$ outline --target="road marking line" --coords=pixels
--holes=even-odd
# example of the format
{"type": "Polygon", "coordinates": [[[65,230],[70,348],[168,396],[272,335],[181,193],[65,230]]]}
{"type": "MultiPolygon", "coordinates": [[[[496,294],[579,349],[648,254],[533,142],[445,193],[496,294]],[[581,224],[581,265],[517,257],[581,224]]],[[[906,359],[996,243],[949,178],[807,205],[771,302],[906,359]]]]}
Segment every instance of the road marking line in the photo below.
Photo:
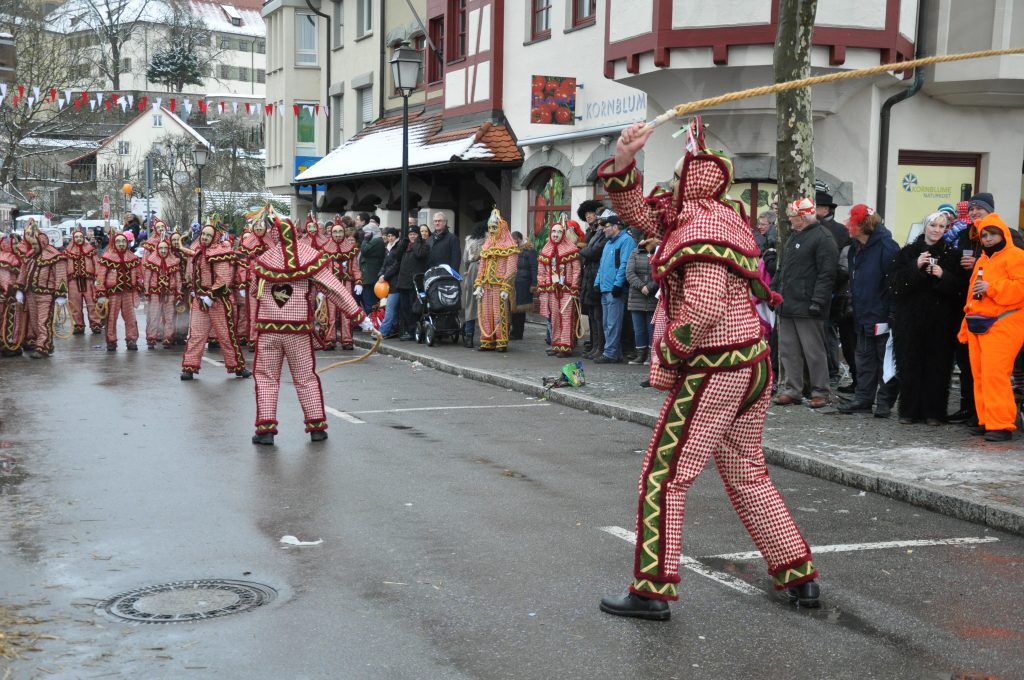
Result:
{"type": "Polygon", "coordinates": [[[326,412],[353,424],[365,424],[365,421],[359,419],[349,413],[335,409],[329,406],[325,407],[326,412]]]}
{"type": "MultiPolygon", "coordinates": [[[[756,587],[751,585],[746,582],[711,568],[690,557],[682,556],[680,560],[680,566],[693,572],[747,595],[764,595],[763,591],[756,587]]],[[[634,545],[636,541],[635,532],[615,526],[600,527],[600,530],[622,539],[634,545]]]]}
{"type": "MultiPolygon", "coordinates": [[[[869,543],[839,544],[816,546],[811,547],[812,554],[817,554],[864,551],[885,549],[922,547],[948,545],[965,545],[991,543],[1000,541],[995,537],[959,537],[961,538],[907,540],[869,543]]],[[[706,556],[708,558],[723,559],[731,561],[742,561],[761,558],[761,553],[757,551],[744,552],[706,556]]]]}
{"type": "Polygon", "coordinates": [[[202,361],[218,366],[223,367],[224,365],[222,361],[218,361],[204,356],[203,358],[202,356],[202,361]]]}
{"type": "Polygon", "coordinates": [[[426,411],[460,410],[481,409],[517,408],[528,407],[546,407],[552,405],[548,402],[542,402],[540,403],[508,404],[492,405],[474,405],[452,406],[424,407],[401,408],[391,409],[374,410],[354,411],[350,413],[358,414],[375,414],[426,411]]]}

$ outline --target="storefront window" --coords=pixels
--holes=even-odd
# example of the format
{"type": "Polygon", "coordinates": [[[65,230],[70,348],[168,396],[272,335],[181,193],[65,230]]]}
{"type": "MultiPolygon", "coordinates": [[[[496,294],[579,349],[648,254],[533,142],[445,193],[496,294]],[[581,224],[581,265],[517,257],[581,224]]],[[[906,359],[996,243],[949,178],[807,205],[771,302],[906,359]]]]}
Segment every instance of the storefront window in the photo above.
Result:
{"type": "Polygon", "coordinates": [[[751,180],[736,183],[730,187],[729,196],[743,205],[748,217],[748,222],[752,227],[756,224],[758,215],[766,211],[775,210],[774,205],[778,199],[778,185],[770,180],[751,180]]]}
{"type": "Polygon", "coordinates": [[[570,215],[569,195],[564,176],[556,170],[548,168],[538,173],[530,184],[528,216],[528,222],[533,230],[524,236],[531,238],[539,251],[547,239],[550,227],[554,223],[568,219],[570,215]]]}

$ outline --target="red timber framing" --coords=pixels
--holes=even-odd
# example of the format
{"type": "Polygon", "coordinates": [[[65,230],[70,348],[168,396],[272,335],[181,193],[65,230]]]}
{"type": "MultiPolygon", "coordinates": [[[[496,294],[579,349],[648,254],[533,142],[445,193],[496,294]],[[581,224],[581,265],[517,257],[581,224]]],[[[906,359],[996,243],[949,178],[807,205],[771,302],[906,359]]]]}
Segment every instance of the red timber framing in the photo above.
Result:
{"type": "MultiPolygon", "coordinates": [[[[611,21],[605,20],[605,77],[613,79],[615,62],[625,60],[627,73],[638,74],[641,55],[653,53],[655,66],[662,68],[670,67],[670,50],[678,48],[711,48],[714,65],[728,65],[730,47],[748,45],[773,45],[776,37],[778,16],[778,0],[771,0],[771,23],[740,26],[726,26],[673,29],[673,0],[654,0],[653,19],[653,31],[613,43],[609,42],[611,21]]],[[[840,66],[845,63],[847,48],[880,49],[880,63],[891,63],[914,58],[914,44],[899,33],[900,0],[886,0],[886,13],[885,28],[880,30],[827,26],[814,27],[813,45],[829,47],[829,65],[840,66]]],[[[612,0],[605,0],[605,17],[610,17],[612,0]]]]}
{"type": "Polygon", "coordinates": [[[427,90],[431,92],[445,89],[445,75],[464,68],[471,72],[465,80],[463,101],[469,103],[455,107],[446,107],[443,112],[446,117],[463,116],[486,113],[502,108],[503,94],[503,82],[504,0],[427,0],[427,16],[432,19],[443,16],[444,34],[449,37],[455,29],[453,12],[464,3],[467,26],[467,35],[475,35],[475,40],[466,45],[466,56],[458,57],[447,52],[448,44],[444,57],[444,75],[441,81],[429,84],[427,90]],[[489,90],[477,102],[471,100],[477,89],[476,66],[490,62],[489,90]],[[485,7],[490,7],[489,50],[480,51],[483,12],[481,10],[485,7]]]}

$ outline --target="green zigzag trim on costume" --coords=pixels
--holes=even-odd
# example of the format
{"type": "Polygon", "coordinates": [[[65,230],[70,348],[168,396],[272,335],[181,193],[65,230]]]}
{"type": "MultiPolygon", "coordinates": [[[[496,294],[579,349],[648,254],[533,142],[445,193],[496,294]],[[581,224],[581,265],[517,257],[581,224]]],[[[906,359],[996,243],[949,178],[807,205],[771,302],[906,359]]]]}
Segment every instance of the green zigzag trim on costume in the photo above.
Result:
{"type": "Polygon", "coordinates": [[[706,374],[691,374],[685,378],[670,409],[666,413],[666,422],[654,453],[652,464],[645,480],[641,523],[642,535],[637,537],[641,544],[639,554],[639,572],[647,574],[659,572],[662,537],[659,525],[662,509],[662,490],[663,484],[670,471],[672,461],[696,394],[706,377],[706,374]]]}
{"type": "Polygon", "coordinates": [[[655,583],[646,579],[635,579],[632,585],[633,589],[639,592],[647,592],[674,599],[678,598],[678,585],[675,583],[655,583]]]}
{"type": "Polygon", "coordinates": [[[608,192],[621,192],[629,189],[638,182],[637,170],[635,165],[625,173],[620,175],[608,176],[603,177],[604,186],[608,192]]]}
{"type": "Polygon", "coordinates": [[[767,344],[763,338],[757,342],[749,346],[719,353],[707,354],[695,354],[686,359],[686,363],[690,368],[703,369],[712,369],[733,366],[748,362],[767,349],[767,344]]]}
{"type": "Polygon", "coordinates": [[[746,397],[739,411],[743,411],[753,405],[760,397],[767,384],[769,371],[768,370],[769,359],[766,358],[756,364],[753,368],[754,373],[752,382],[746,397]]]}
{"type": "Polygon", "coordinates": [[[808,577],[814,573],[815,568],[811,560],[808,560],[799,566],[788,568],[772,576],[775,586],[779,589],[785,588],[789,584],[795,581],[808,577]]]}
{"type": "Polygon", "coordinates": [[[658,273],[663,274],[673,268],[680,259],[696,256],[710,256],[720,259],[725,260],[727,264],[756,276],[759,276],[758,257],[744,255],[727,246],[707,243],[694,243],[682,247],[675,251],[668,260],[657,266],[658,273]]]}

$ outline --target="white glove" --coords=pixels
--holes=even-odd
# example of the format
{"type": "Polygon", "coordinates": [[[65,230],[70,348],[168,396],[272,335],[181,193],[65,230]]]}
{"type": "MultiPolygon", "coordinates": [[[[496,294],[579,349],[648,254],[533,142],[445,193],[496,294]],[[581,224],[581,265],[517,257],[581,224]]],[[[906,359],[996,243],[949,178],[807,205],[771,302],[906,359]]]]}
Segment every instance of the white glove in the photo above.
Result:
{"type": "Polygon", "coordinates": [[[24,304],[24,295],[22,291],[19,290],[15,292],[15,297],[17,304],[24,304]]]}
{"type": "Polygon", "coordinates": [[[363,330],[368,332],[372,332],[375,330],[371,317],[367,316],[360,322],[359,327],[363,330]]]}
{"type": "Polygon", "coordinates": [[[200,299],[207,307],[212,307],[213,303],[213,301],[211,297],[207,295],[204,295],[200,297],[200,299]]]}
{"type": "Polygon", "coordinates": [[[239,291],[238,292],[240,297],[244,299],[246,298],[246,293],[245,289],[239,289],[239,291]]]}
{"type": "Polygon", "coordinates": [[[65,305],[67,302],[67,298],[63,296],[60,296],[55,299],[56,304],[61,305],[65,305]]]}
{"type": "Polygon", "coordinates": [[[107,303],[107,298],[103,296],[97,298],[96,303],[102,305],[103,305],[107,303]]]}
{"type": "Polygon", "coordinates": [[[359,296],[362,294],[363,290],[363,286],[360,284],[356,284],[353,289],[354,293],[355,296],[359,296]]]}
{"type": "Polygon", "coordinates": [[[484,293],[482,287],[476,287],[473,292],[473,294],[476,298],[480,299],[483,297],[484,293]]]}
{"type": "Polygon", "coordinates": [[[503,290],[502,292],[501,290],[500,296],[502,300],[506,300],[510,297],[508,292],[503,290]]]}

